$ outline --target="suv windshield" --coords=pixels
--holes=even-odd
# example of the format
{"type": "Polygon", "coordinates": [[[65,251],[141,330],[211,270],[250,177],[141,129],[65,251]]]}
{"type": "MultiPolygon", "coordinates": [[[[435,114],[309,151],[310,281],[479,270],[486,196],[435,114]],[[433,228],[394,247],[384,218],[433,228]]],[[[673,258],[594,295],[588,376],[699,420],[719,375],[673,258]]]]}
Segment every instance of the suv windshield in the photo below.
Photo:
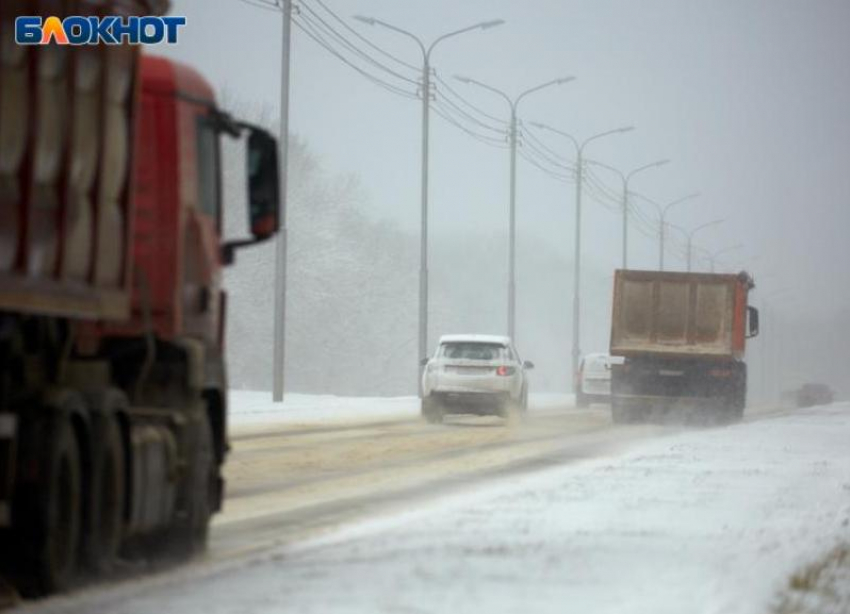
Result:
{"type": "Polygon", "coordinates": [[[451,359],[479,360],[488,361],[507,358],[507,352],[505,346],[491,343],[469,342],[454,342],[441,345],[440,356],[451,359]]]}

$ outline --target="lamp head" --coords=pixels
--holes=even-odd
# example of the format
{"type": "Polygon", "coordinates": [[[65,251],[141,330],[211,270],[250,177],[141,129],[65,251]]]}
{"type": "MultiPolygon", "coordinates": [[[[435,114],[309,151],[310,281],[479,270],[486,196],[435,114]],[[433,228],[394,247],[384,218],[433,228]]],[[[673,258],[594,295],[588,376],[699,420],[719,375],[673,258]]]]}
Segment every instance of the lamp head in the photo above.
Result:
{"type": "Polygon", "coordinates": [[[355,15],[353,18],[368,25],[373,26],[376,24],[376,20],[373,18],[361,15],[355,15]]]}
{"type": "Polygon", "coordinates": [[[501,19],[496,19],[481,23],[479,27],[482,29],[487,29],[498,26],[502,25],[506,22],[501,19]]]}

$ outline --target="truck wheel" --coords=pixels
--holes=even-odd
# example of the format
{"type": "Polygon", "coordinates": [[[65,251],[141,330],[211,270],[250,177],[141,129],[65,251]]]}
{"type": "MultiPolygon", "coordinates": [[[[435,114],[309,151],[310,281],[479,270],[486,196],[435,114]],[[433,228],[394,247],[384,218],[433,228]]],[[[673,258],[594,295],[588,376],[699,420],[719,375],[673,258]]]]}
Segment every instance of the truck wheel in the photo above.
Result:
{"type": "Polygon", "coordinates": [[[728,409],[726,416],[728,423],[738,423],[743,419],[744,409],[743,407],[736,406],[728,409]]]}
{"type": "Polygon", "coordinates": [[[209,524],[212,513],[217,477],[212,431],[209,419],[205,412],[199,418],[190,442],[190,448],[187,458],[186,474],[181,482],[178,498],[182,503],[178,510],[174,525],[164,540],[171,553],[179,558],[187,558],[203,551],[206,547],[209,524]]]}
{"type": "Polygon", "coordinates": [[[421,415],[429,424],[440,424],[443,420],[443,412],[441,407],[437,401],[429,396],[423,398],[421,402],[421,415]]]}
{"type": "MultiPolygon", "coordinates": [[[[29,551],[33,586],[24,588],[26,593],[47,594],[64,590],[70,587],[76,574],[78,552],[81,530],[82,504],[82,469],[79,445],[68,418],[61,414],[45,420],[41,437],[36,438],[42,452],[38,468],[40,477],[34,493],[33,508],[27,510],[29,516],[22,521],[28,523],[24,546],[29,551]]],[[[68,395],[68,403],[77,402],[77,397],[68,395]]]]}
{"type": "Polygon", "coordinates": [[[114,410],[127,404],[121,405],[123,396],[115,390],[115,394],[110,393],[95,401],[109,413],[96,414],[93,423],[93,442],[89,512],[86,522],[86,540],[83,548],[87,565],[96,572],[103,573],[111,570],[117,558],[123,536],[127,486],[125,470],[126,465],[124,444],[114,410]]]}
{"type": "Polygon", "coordinates": [[[723,423],[730,424],[739,422],[743,419],[744,407],[744,403],[738,398],[729,399],[720,409],[719,414],[720,419],[723,423]]]}

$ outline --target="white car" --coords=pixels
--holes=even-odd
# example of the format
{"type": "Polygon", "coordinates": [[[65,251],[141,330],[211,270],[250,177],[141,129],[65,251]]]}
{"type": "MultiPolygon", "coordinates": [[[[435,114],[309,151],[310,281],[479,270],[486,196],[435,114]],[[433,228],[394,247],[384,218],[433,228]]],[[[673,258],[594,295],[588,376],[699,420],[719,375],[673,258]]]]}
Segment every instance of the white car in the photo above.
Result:
{"type": "Polygon", "coordinates": [[[489,335],[446,335],[441,338],[433,357],[423,360],[424,368],[422,383],[422,417],[429,422],[439,423],[446,414],[496,415],[508,418],[527,409],[528,387],[526,370],[534,367],[533,363],[521,360],[509,337],[489,335]]]}
{"type": "Polygon", "coordinates": [[[616,364],[622,364],[622,357],[613,357],[605,353],[591,353],[582,357],[578,372],[575,377],[576,406],[580,408],[588,407],[592,403],[610,403],[611,387],[611,365],[616,364]]]}

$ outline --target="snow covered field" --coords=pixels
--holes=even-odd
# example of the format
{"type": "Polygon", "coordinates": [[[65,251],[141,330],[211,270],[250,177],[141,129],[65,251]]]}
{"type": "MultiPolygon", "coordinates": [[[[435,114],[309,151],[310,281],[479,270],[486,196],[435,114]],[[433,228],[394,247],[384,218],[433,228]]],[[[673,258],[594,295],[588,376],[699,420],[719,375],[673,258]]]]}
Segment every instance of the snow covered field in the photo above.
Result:
{"type": "MultiPolygon", "coordinates": [[[[779,596],[793,574],[821,558],[840,543],[850,543],[850,404],[838,404],[728,427],[681,432],[637,445],[625,454],[545,470],[519,481],[512,479],[405,512],[348,527],[331,536],[272,551],[248,562],[177,571],[172,577],[143,581],[96,594],[34,605],[37,611],[185,614],[300,612],[438,612],[717,613],[767,613],[779,607],[779,596]]],[[[844,614],[850,610],[850,596],[845,583],[831,600],[809,595],[808,612],[844,614]]],[[[837,572],[838,582],[847,579],[847,566],[837,572]]]]}

